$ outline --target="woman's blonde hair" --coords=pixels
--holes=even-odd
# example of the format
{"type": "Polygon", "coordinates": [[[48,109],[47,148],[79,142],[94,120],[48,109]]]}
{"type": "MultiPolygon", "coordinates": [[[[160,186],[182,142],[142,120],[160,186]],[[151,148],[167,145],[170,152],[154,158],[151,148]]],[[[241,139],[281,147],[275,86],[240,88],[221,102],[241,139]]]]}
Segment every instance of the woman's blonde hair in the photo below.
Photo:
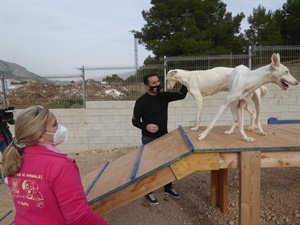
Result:
{"type": "Polygon", "coordinates": [[[2,159],[2,168],[4,176],[12,176],[16,174],[20,171],[22,164],[23,160],[23,156],[24,149],[26,145],[33,145],[37,144],[42,134],[46,132],[47,119],[49,110],[41,106],[32,106],[25,109],[17,116],[15,124],[15,136],[12,141],[5,150],[2,159]]]}

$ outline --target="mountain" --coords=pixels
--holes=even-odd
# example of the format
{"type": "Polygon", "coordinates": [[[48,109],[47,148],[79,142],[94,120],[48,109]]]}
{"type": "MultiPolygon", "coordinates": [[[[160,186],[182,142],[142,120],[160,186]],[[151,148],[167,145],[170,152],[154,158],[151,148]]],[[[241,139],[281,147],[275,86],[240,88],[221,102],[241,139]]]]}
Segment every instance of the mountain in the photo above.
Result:
{"type": "Polygon", "coordinates": [[[4,75],[4,79],[26,80],[30,80],[47,81],[47,79],[37,75],[29,71],[25,68],[17,64],[8,62],[1,60],[0,61],[0,76],[4,75]]]}

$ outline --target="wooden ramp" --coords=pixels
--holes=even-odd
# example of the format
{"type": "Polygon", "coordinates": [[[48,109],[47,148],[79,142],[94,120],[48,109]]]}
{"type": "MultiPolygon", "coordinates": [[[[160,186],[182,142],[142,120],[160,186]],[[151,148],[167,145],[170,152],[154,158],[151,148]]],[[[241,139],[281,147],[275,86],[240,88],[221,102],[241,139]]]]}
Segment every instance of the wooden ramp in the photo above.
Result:
{"type": "MultiPolygon", "coordinates": [[[[259,224],[260,200],[260,167],[300,167],[300,125],[293,124],[281,125],[267,125],[263,127],[268,136],[259,136],[255,130],[250,135],[256,140],[252,142],[244,142],[238,132],[231,135],[224,135],[224,131],[229,128],[224,126],[216,127],[211,131],[204,141],[197,141],[199,132],[191,132],[189,127],[183,128],[181,127],[154,141],[111,162],[107,163],[102,167],[84,176],[82,180],[89,204],[97,214],[103,215],[163,186],[168,183],[185,177],[198,170],[211,170],[211,206],[220,208],[226,214],[228,205],[227,194],[228,189],[227,178],[227,168],[239,168],[241,173],[247,178],[240,181],[240,206],[240,224],[259,224]],[[250,175],[255,179],[248,179],[250,175]]],[[[5,218],[0,219],[1,224],[12,224],[14,212],[10,212],[5,218]]]]}
{"type": "MultiPolygon", "coordinates": [[[[109,163],[99,178],[94,183],[92,188],[87,195],[88,201],[91,206],[98,214],[102,215],[130,202],[172,181],[177,179],[169,166],[174,163],[191,154],[192,152],[189,145],[186,141],[184,135],[184,130],[181,128],[175,130],[164,136],[146,145],[142,145],[139,149],[109,163]]],[[[89,178],[96,177],[97,172],[95,171],[87,175],[90,177],[83,177],[83,183],[86,184],[91,183],[89,178]]]]}

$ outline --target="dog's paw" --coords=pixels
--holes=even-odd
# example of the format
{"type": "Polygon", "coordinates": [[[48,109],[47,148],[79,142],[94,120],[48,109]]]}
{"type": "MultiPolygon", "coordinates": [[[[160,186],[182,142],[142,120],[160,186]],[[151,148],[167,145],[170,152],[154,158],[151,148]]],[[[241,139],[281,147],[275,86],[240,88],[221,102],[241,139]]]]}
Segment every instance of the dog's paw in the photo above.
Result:
{"type": "Polygon", "coordinates": [[[206,134],[201,133],[198,137],[198,140],[201,141],[205,139],[206,135],[206,134]]]}
{"type": "Polygon", "coordinates": [[[259,134],[263,136],[266,136],[268,134],[266,132],[262,131],[260,131],[259,134]]]}
{"type": "Polygon", "coordinates": [[[229,130],[228,130],[223,133],[227,135],[229,135],[233,133],[229,130]]]}
{"type": "Polygon", "coordinates": [[[248,142],[253,142],[254,140],[254,138],[246,136],[242,138],[244,139],[242,140],[244,140],[248,142]]]}
{"type": "Polygon", "coordinates": [[[192,127],[191,130],[193,131],[197,131],[199,129],[196,127],[192,127]]]}
{"type": "Polygon", "coordinates": [[[249,125],[248,130],[251,131],[259,128],[255,125],[254,126],[250,126],[249,125]]]}

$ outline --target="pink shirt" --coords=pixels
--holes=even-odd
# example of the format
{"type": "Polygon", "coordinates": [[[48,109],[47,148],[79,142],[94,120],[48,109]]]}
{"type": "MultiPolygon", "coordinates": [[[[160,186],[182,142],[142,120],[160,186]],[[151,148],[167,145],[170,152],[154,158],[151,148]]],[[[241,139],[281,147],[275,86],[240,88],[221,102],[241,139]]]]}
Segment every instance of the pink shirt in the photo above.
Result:
{"type": "Polygon", "coordinates": [[[8,185],[12,194],[16,210],[15,225],[65,225],[69,224],[74,225],[109,225],[106,221],[94,212],[92,210],[88,204],[81,181],[79,170],[74,159],[68,158],[66,154],[62,154],[55,151],[57,149],[47,149],[48,146],[34,145],[36,146],[26,146],[24,150],[22,168],[18,174],[8,178],[8,185]]]}

